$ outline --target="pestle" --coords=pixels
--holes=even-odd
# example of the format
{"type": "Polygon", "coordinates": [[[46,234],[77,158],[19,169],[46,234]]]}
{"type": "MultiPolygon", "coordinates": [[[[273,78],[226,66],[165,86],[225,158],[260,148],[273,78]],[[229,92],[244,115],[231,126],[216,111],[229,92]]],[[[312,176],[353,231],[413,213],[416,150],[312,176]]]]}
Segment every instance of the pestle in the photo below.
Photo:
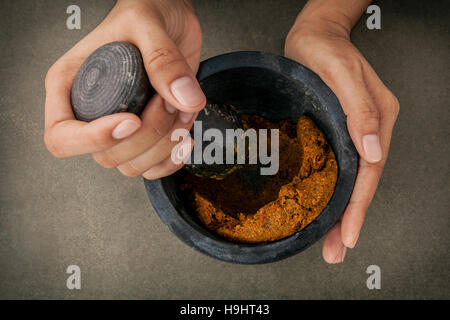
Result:
{"type": "MultiPolygon", "coordinates": [[[[138,48],[127,42],[111,42],[99,48],[92,53],[81,66],[76,76],[72,87],[71,100],[73,111],[78,120],[89,122],[104,116],[120,112],[128,112],[140,115],[143,109],[155,92],[150,83],[138,48]]],[[[200,111],[197,117],[197,121],[202,121],[202,131],[212,128],[219,129],[225,137],[225,130],[243,128],[243,123],[235,110],[230,105],[214,103],[208,100],[205,108],[200,111]]],[[[205,177],[222,178],[233,171],[234,165],[202,163],[198,164],[186,164],[184,168],[198,176],[205,177]]],[[[216,141],[201,144],[203,149],[212,143],[220,143],[216,141]]],[[[191,154],[191,163],[194,163],[193,158],[191,154]]],[[[226,148],[221,143],[219,147],[226,148]]],[[[194,145],[198,143],[194,141],[194,145]]]]}

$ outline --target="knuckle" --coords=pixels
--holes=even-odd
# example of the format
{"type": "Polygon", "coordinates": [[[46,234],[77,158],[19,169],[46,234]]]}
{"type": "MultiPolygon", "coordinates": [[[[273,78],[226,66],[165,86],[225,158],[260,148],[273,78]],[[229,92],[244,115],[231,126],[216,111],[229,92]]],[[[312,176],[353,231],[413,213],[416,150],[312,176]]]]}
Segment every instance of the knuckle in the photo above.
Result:
{"type": "Polygon", "coordinates": [[[44,81],[44,86],[46,94],[63,89],[67,89],[71,88],[73,82],[68,74],[73,71],[72,66],[65,61],[61,59],[54,63],[55,64],[50,67],[46,74],[44,81]]]}
{"type": "Polygon", "coordinates": [[[48,131],[47,130],[44,134],[44,142],[47,149],[54,157],[59,158],[65,158],[66,156],[61,148],[57,146],[54,142],[52,137],[48,131]]]}
{"type": "Polygon", "coordinates": [[[302,48],[303,44],[304,38],[298,30],[295,30],[291,29],[286,38],[284,49],[286,56],[290,57],[294,57],[295,55],[295,49],[298,47],[302,48]]]}
{"type": "Polygon", "coordinates": [[[362,215],[365,215],[368,208],[370,204],[371,200],[369,199],[357,199],[351,198],[347,206],[347,209],[345,209],[350,211],[348,212],[358,212],[362,215]]]}
{"type": "Polygon", "coordinates": [[[143,178],[147,179],[148,180],[154,180],[158,178],[156,177],[152,174],[153,173],[146,171],[148,172],[146,172],[142,174],[143,178]]]}
{"type": "Polygon", "coordinates": [[[48,91],[54,79],[56,74],[56,69],[54,64],[53,66],[49,68],[45,77],[45,87],[47,91],[48,91]]]}
{"type": "Polygon", "coordinates": [[[102,147],[104,144],[104,140],[102,134],[100,133],[101,134],[92,135],[90,138],[90,144],[93,146],[102,147]]]}
{"type": "Polygon", "coordinates": [[[376,163],[371,163],[365,162],[365,161],[361,163],[361,167],[367,168],[372,170],[376,171],[378,176],[381,177],[381,175],[383,171],[385,166],[386,161],[385,159],[381,161],[376,163]]]}
{"type": "Polygon", "coordinates": [[[394,95],[393,95],[389,90],[385,96],[385,100],[381,105],[382,111],[384,116],[388,116],[389,118],[393,118],[394,120],[397,118],[400,111],[400,104],[396,96],[394,95]]]}
{"type": "Polygon", "coordinates": [[[334,56],[333,56],[326,60],[326,61],[323,65],[323,67],[321,71],[322,75],[326,79],[334,79],[337,75],[342,65],[341,59],[338,58],[334,56]]]}
{"type": "Polygon", "coordinates": [[[98,150],[104,150],[114,145],[114,140],[113,142],[109,132],[105,131],[101,131],[94,134],[89,135],[89,144],[94,148],[98,150]]]}
{"type": "Polygon", "coordinates": [[[391,109],[396,119],[398,117],[400,110],[400,104],[398,99],[395,95],[391,94],[391,109]]]}
{"type": "Polygon", "coordinates": [[[136,169],[129,163],[125,163],[125,164],[118,166],[117,169],[124,175],[128,177],[136,177],[142,174],[141,173],[141,172],[136,169]]]}
{"type": "Polygon", "coordinates": [[[154,129],[158,137],[161,139],[167,135],[171,130],[171,126],[169,125],[161,124],[163,125],[156,124],[158,125],[155,125],[154,129]]]}
{"type": "Polygon", "coordinates": [[[363,70],[363,66],[360,59],[352,56],[351,58],[347,58],[343,59],[343,63],[344,67],[348,69],[351,73],[362,74],[363,70]]]}
{"type": "Polygon", "coordinates": [[[349,57],[345,55],[330,55],[325,61],[321,69],[322,76],[323,76],[328,80],[338,79],[340,74],[344,73],[351,74],[362,74],[362,63],[358,58],[353,56],[349,57]]]}
{"type": "Polygon", "coordinates": [[[163,177],[165,177],[171,174],[173,172],[170,172],[166,173],[145,173],[141,176],[147,180],[155,180],[159,179],[163,177]]]}
{"type": "Polygon", "coordinates": [[[152,72],[158,72],[163,70],[169,65],[181,62],[181,58],[179,54],[176,49],[164,48],[159,48],[150,52],[144,53],[145,58],[148,68],[152,70],[152,72]]]}
{"type": "Polygon", "coordinates": [[[174,116],[170,117],[165,116],[161,119],[154,119],[158,121],[151,121],[151,123],[149,127],[149,132],[150,130],[152,134],[156,135],[158,141],[168,135],[172,130],[174,126],[175,118],[174,116]]]}
{"type": "Polygon", "coordinates": [[[373,107],[365,106],[366,107],[359,108],[359,113],[362,119],[366,120],[380,121],[380,114],[377,109],[373,107]]]}
{"type": "Polygon", "coordinates": [[[285,45],[288,47],[294,45],[294,47],[301,48],[307,48],[311,46],[312,44],[317,43],[315,33],[310,31],[312,30],[308,26],[304,25],[300,25],[300,27],[294,28],[291,29],[287,35],[285,45]]]}
{"type": "Polygon", "coordinates": [[[295,29],[291,29],[288,34],[286,38],[286,43],[292,42],[293,43],[298,44],[301,40],[302,42],[303,37],[301,32],[301,28],[300,30],[295,29]]]}
{"type": "Polygon", "coordinates": [[[162,167],[159,167],[156,171],[155,169],[157,168],[152,168],[143,173],[142,175],[145,179],[150,180],[154,180],[158,179],[162,177],[168,176],[181,169],[184,165],[184,163],[176,164],[170,162],[170,164],[166,164],[162,167]]]}
{"type": "Polygon", "coordinates": [[[116,161],[104,152],[99,152],[101,153],[96,153],[92,154],[93,157],[96,162],[100,165],[105,168],[113,168],[118,166],[116,165],[118,165],[116,161]]]}
{"type": "Polygon", "coordinates": [[[48,70],[45,77],[45,88],[48,90],[50,86],[61,78],[61,76],[65,75],[67,70],[67,64],[63,58],[61,58],[55,62],[48,70]]]}
{"type": "Polygon", "coordinates": [[[145,12],[144,8],[143,8],[138,4],[134,4],[136,5],[129,6],[123,9],[121,13],[121,17],[125,23],[129,24],[131,22],[140,22],[143,15],[143,12],[145,12]]]}

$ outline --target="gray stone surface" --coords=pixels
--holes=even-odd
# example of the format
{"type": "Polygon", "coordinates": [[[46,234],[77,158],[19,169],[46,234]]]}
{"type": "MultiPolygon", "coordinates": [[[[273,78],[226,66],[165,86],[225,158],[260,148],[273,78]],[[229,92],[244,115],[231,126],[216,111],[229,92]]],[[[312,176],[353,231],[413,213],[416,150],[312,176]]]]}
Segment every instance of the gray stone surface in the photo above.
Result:
{"type": "MultiPolygon", "coordinates": [[[[448,6],[444,1],[384,1],[379,3],[382,9],[382,30],[369,31],[362,19],[353,32],[353,40],[385,82],[399,98],[402,109],[392,140],[390,157],[356,248],[348,251],[346,261],[340,265],[326,265],[321,258],[322,240],[299,255],[277,263],[255,266],[233,265],[211,259],[185,246],[159,220],[147,198],[142,180],[123,177],[117,171],[100,168],[88,155],[64,160],[53,159],[43,145],[44,113],[44,77],[49,66],[60,56],[97,25],[112,7],[113,1],[75,1],[82,8],[82,30],[66,30],[66,9],[73,1],[16,1],[0,2],[0,131],[0,298],[213,298],[323,299],[450,298],[449,203],[449,87],[450,53],[449,40],[450,20],[448,6]],[[82,272],[82,289],[71,291],[66,288],[66,267],[71,264],[80,265],[82,272]],[[372,264],[380,265],[382,272],[382,290],[366,289],[366,267],[372,264]]],[[[282,54],[285,36],[304,1],[238,1],[194,0],[204,33],[203,58],[234,50],[261,50],[282,54]]]]}

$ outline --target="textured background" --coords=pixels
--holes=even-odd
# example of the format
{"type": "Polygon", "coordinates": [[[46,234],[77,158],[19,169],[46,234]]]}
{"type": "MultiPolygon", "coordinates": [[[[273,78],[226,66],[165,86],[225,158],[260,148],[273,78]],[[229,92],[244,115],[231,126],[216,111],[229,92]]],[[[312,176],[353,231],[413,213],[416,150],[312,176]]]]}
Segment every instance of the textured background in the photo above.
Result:
{"type": "MultiPolygon", "coordinates": [[[[0,298],[245,298],[292,299],[305,298],[362,299],[381,298],[450,298],[449,203],[449,88],[450,52],[449,41],[450,19],[448,4],[443,1],[384,1],[379,3],[382,10],[382,30],[370,31],[365,26],[365,18],[360,21],[352,35],[354,41],[384,81],[399,98],[402,108],[393,136],[389,160],[356,248],[348,251],[345,262],[340,265],[327,265],[321,258],[322,240],[300,254],[280,262],[256,266],[232,265],[204,256],[181,243],[160,221],[147,198],[142,180],[123,177],[117,171],[100,168],[88,155],[64,160],[53,159],[43,145],[44,106],[44,76],[52,63],[98,24],[113,6],[114,1],[1,1],[0,6],[0,245],[0,298]],[[77,3],[82,9],[82,30],[66,30],[66,6],[77,3]],[[82,290],[66,290],[66,267],[71,264],[80,265],[82,272],[82,290]],[[382,290],[366,289],[366,267],[372,264],[380,265],[382,272],[382,290]]],[[[282,54],[285,37],[304,1],[233,1],[203,0],[194,1],[204,34],[203,58],[234,50],[261,50],[282,54]]]]}

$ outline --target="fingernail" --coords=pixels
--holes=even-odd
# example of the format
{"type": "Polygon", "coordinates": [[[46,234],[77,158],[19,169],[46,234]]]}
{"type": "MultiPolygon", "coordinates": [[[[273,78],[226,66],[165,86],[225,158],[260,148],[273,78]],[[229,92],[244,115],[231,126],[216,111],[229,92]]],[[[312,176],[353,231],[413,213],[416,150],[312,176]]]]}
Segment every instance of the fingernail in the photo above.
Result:
{"type": "Polygon", "coordinates": [[[174,96],[183,106],[190,107],[195,107],[201,104],[205,99],[200,87],[191,77],[186,76],[178,79],[172,82],[170,86],[171,91],[174,96]]]}
{"type": "Polygon", "coordinates": [[[140,124],[135,121],[127,119],[127,120],[122,121],[119,125],[116,126],[112,133],[112,137],[116,139],[122,139],[129,136],[135,132],[140,126],[140,124]]]}
{"type": "Polygon", "coordinates": [[[335,259],[335,263],[342,263],[344,260],[347,248],[344,246],[343,246],[337,255],[335,259]]]}
{"type": "Polygon", "coordinates": [[[179,117],[182,122],[185,123],[189,123],[191,120],[194,114],[195,113],[182,112],[181,110],[179,113],[179,117]]]}
{"type": "Polygon", "coordinates": [[[369,134],[371,135],[366,135],[362,138],[363,146],[367,161],[372,163],[379,162],[382,158],[382,152],[378,135],[374,134],[369,134]]]}
{"type": "Polygon", "coordinates": [[[169,114],[173,114],[175,113],[177,109],[166,101],[164,101],[164,106],[166,110],[169,114]]]}

